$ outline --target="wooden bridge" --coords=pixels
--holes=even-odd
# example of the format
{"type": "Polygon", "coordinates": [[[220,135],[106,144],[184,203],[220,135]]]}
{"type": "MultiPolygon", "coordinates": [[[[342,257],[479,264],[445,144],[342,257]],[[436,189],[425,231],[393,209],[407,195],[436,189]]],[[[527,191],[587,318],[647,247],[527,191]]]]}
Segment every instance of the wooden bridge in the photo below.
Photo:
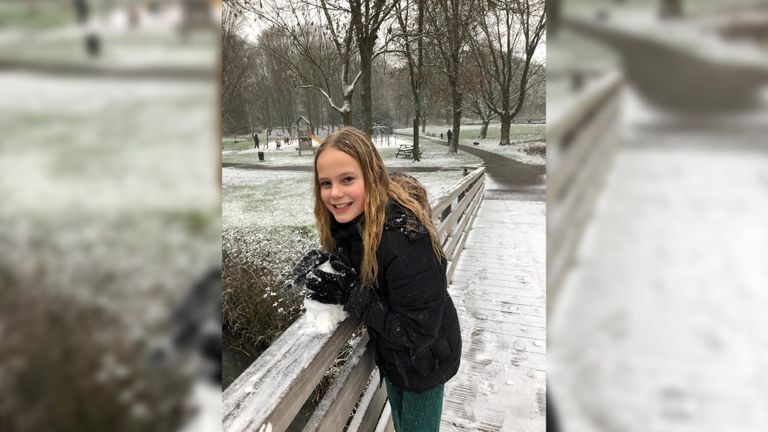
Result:
{"type": "MultiPolygon", "coordinates": [[[[766,183],[760,174],[766,171],[766,100],[735,117],[710,113],[684,117],[656,111],[648,102],[677,96],[669,88],[685,84],[684,92],[713,92],[693,100],[710,99],[714,105],[740,105],[753,97],[746,88],[757,87],[754,81],[743,80],[731,95],[716,94],[752,68],[730,61],[706,60],[679,49],[678,34],[660,35],[652,42],[622,27],[613,16],[605,26],[573,20],[566,27],[612,42],[619,51],[631,45],[637,49],[624,51],[623,74],[608,72],[590,82],[549,116],[548,276],[549,280],[550,390],[560,422],[569,431],[642,430],[766,430],[767,417],[747,414],[760,412],[767,399],[758,389],[754,359],[766,359],[766,337],[753,329],[765,327],[766,275],[755,251],[764,249],[766,234],[766,183]],[[674,70],[676,76],[666,82],[652,75],[674,70]],[[628,57],[644,54],[653,59],[644,64],[628,57]],[[635,88],[624,92],[623,77],[627,77],[635,88]]],[[[688,114],[686,105],[655,103],[688,114]]]]}
{"type": "MultiPolygon", "coordinates": [[[[438,222],[438,231],[449,259],[449,290],[459,312],[464,347],[460,371],[446,386],[442,430],[483,430],[487,431],[544,430],[545,348],[544,239],[544,202],[484,200],[485,168],[477,168],[431,203],[438,222]]],[[[366,349],[367,335],[354,341],[354,347],[341,371],[303,426],[295,419],[307,400],[360,324],[348,318],[329,334],[311,334],[302,330],[307,324],[301,317],[224,392],[224,431],[282,431],[288,429],[310,431],[375,431],[393,430],[385,386],[381,385],[372,352],[366,349]]]]}

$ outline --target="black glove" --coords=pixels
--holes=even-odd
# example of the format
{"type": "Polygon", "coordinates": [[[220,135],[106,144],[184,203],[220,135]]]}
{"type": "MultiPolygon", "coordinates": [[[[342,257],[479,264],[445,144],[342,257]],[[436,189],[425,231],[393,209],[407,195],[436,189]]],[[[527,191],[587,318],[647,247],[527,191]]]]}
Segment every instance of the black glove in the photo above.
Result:
{"type": "Polygon", "coordinates": [[[329,256],[329,264],[333,269],[333,273],[326,272],[317,268],[310,271],[306,276],[306,280],[305,284],[308,291],[305,298],[329,304],[345,304],[349,296],[350,291],[360,285],[355,270],[345,264],[335,255],[329,256]]]}
{"type": "Polygon", "coordinates": [[[329,260],[330,256],[329,254],[318,249],[311,250],[303,257],[299,261],[293,268],[291,279],[285,286],[285,290],[290,292],[304,284],[308,273],[311,271],[321,263],[329,260]]]}

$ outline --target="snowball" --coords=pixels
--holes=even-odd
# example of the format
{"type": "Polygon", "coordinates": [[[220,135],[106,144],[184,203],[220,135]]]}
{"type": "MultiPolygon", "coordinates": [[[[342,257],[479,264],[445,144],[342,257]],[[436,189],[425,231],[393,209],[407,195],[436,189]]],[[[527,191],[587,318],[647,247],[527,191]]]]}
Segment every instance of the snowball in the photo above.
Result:
{"type": "Polygon", "coordinates": [[[338,272],[334,269],[330,263],[330,261],[327,261],[317,267],[317,269],[323,272],[331,274],[338,274],[338,272]]]}
{"type": "Polygon", "coordinates": [[[348,314],[343,309],[343,305],[330,304],[326,304],[313,300],[305,298],[303,303],[306,310],[305,317],[306,327],[301,331],[307,333],[327,333],[333,331],[341,321],[347,318],[348,314]]]}

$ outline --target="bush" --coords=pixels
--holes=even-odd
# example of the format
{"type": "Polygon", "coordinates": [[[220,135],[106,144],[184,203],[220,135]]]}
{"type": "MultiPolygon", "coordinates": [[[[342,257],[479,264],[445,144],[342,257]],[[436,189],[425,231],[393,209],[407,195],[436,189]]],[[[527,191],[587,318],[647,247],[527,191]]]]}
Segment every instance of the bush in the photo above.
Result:
{"type": "Polygon", "coordinates": [[[244,229],[225,229],[222,235],[222,247],[223,281],[222,302],[223,324],[235,337],[235,346],[240,345],[247,351],[266,348],[295,321],[301,312],[303,297],[298,293],[285,293],[282,288],[289,279],[292,267],[307,251],[318,246],[314,229],[307,227],[273,227],[268,230],[256,228],[244,229]]]}
{"type": "Polygon", "coordinates": [[[0,326],[3,342],[0,347],[0,392],[4,395],[0,400],[0,430],[17,432],[49,430],[78,432],[99,431],[135,432],[177,430],[189,413],[184,403],[192,380],[182,375],[174,365],[154,366],[149,364],[148,349],[139,341],[128,339],[126,328],[111,314],[67,297],[46,292],[29,293],[0,287],[0,326]]]}
{"type": "Polygon", "coordinates": [[[546,157],[546,144],[542,142],[540,143],[534,143],[527,146],[523,149],[527,154],[533,155],[537,155],[542,157],[546,157]]]}

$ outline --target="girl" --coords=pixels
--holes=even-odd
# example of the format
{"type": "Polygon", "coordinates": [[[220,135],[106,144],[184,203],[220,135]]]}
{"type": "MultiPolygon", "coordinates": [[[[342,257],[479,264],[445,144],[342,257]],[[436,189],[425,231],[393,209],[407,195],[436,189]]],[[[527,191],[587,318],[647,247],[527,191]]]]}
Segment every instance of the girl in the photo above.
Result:
{"type": "Polygon", "coordinates": [[[399,432],[439,431],[445,382],[457,373],[461,355],[461,339],[457,314],[447,290],[446,262],[429,210],[424,189],[409,181],[391,181],[378,152],[368,137],[355,128],[348,127],[332,134],[322,143],[315,155],[315,213],[321,244],[328,253],[314,252],[313,262],[328,258],[336,273],[328,273],[313,269],[306,274],[308,297],[328,303],[341,303],[349,314],[366,324],[378,367],[386,382],[395,429],[399,432]]]}

